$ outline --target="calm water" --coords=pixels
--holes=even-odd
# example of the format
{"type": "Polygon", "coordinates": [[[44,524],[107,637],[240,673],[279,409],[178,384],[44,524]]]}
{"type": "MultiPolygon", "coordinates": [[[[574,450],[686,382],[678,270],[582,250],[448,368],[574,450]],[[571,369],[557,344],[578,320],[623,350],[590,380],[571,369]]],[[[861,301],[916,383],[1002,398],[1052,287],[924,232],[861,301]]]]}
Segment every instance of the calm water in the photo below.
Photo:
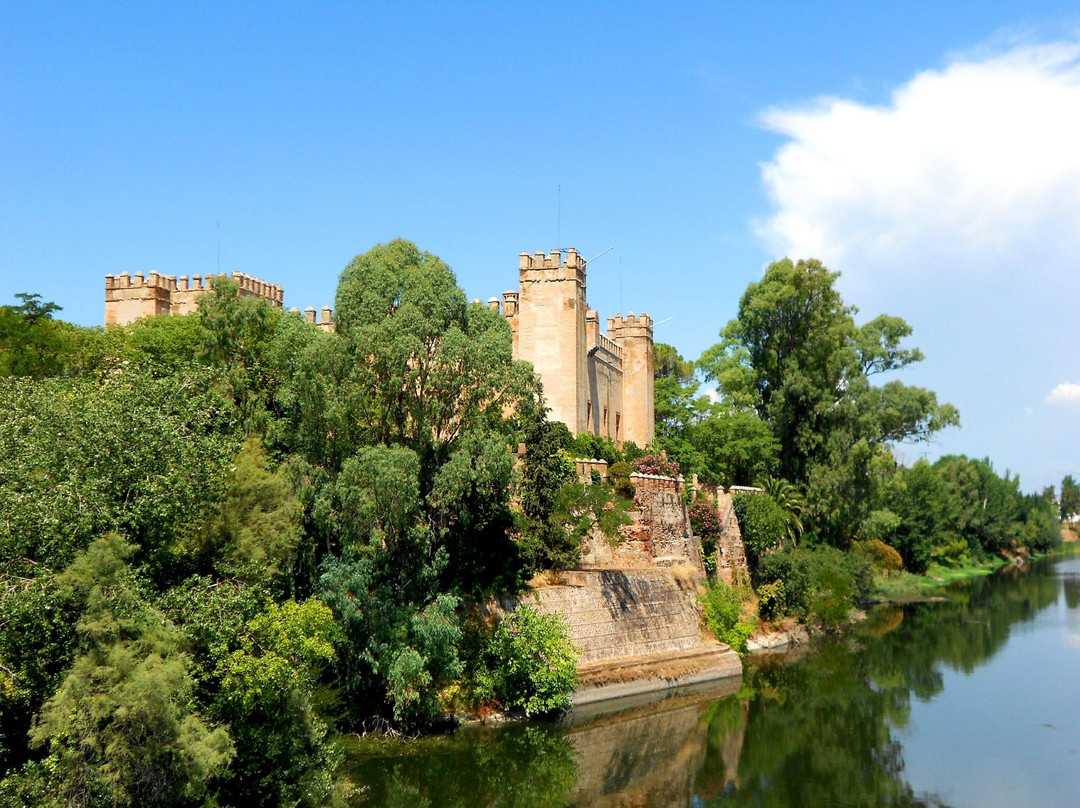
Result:
{"type": "Polygon", "coordinates": [[[357,805],[431,807],[673,806],[1080,806],[1080,558],[981,579],[950,590],[950,601],[878,609],[860,629],[842,640],[826,643],[800,660],[774,658],[750,664],[742,681],[602,715],[575,715],[566,725],[536,724],[462,731],[453,736],[400,745],[354,761],[354,775],[366,790],[357,805]]]}

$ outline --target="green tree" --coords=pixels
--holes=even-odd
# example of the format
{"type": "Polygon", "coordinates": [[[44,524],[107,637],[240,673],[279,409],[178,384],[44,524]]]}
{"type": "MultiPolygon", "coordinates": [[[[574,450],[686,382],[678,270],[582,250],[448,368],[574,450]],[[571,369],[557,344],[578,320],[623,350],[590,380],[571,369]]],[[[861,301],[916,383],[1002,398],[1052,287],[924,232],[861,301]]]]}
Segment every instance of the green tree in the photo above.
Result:
{"type": "MultiPolygon", "coordinates": [[[[415,559],[438,571],[443,589],[477,590],[514,577],[517,554],[508,534],[513,522],[509,497],[515,468],[508,448],[520,440],[518,421],[537,405],[538,386],[529,365],[513,361],[511,332],[503,317],[481,305],[468,305],[447,265],[408,242],[396,240],[355,258],[343,272],[337,294],[337,331],[304,343],[287,369],[291,376],[278,397],[283,416],[291,422],[287,444],[302,456],[295,469],[301,484],[300,495],[311,520],[310,530],[332,554],[354,544],[385,545],[386,552],[416,552],[415,559]],[[383,475],[407,486],[406,525],[397,525],[395,535],[383,535],[380,521],[353,517],[354,502],[364,514],[372,501],[387,497],[392,489],[376,490],[383,475]],[[397,535],[408,539],[400,545],[388,540],[397,535]],[[363,493],[351,492],[354,481],[363,493]]],[[[420,579],[405,563],[398,563],[413,588],[420,579]]],[[[407,597],[420,603],[433,592],[413,592],[407,597]]]]}
{"type": "Polygon", "coordinates": [[[0,552],[12,572],[63,568],[96,537],[113,530],[122,533],[140,544],[138,563],[151,562],[153,575],[165,578],[178,573],[174,549],[181,538],[203,522],[208,508],[222,491],[226,466],[237,449],[230,422],[224,415],[221,398],[210,390],[214,376],[202,370],[157,379],[135,368],[101,382],[85,379],[0,379],[0,552]]]}
{"type": "Polygon", "coordinates": [[[314,598],[301,603],[293,601],[270,606],[250,622],[239,647],[220,662],[221,689],[215,705],[218,713],[231,724],[236,745],[236,758],[232,765],[234,776],[223,788],[232,804],[254,804],[319,805],[329,800],[333,793],[333,771],[341,760],[329,734],[328,717],[323,713],[329,705],[323,685],[323,672],[333,668],[344,636],[330,609],[314,598]]]}
{"type": "Polygon", "coordinates": [[[144,598],[127,563],[135,548],[114,533],[93,543],[61,576],[59,582],[87,604],[77,629],[82,639],[81,652],[56,693],[48,701],[30,735],[33,745],[47,746],[55,760],[60,786],[69,805],[181,805],[202,797],[211,778],[220,773],[233,757],[233,746],[226,729],[209,725],[193,704],[189,660],[178,631],[144,598]]]}
{"type": "Polygon", "coordinates": [[[1061,486],[1059,511],[1061,520],[1064,521],[1074,520],[1080,516],[1080,486],[1073,477],[1072,475],[1066,475],[1062,481],[1061,486]]]}
{"type": "Polygon", "coordinates": [[[71,347],[69,335],[71,329],[66,324],[53,320],[53,312],[61,311],[61,307],[51,302],[43,302],[38,294],[19,293],[14,296],[22,302],[14,306],[0,306],[0,376],[26,376],[40,378],[61,373],[65,368],[71,347]]]}
{"type": "Polygon", "coordinates": [[[221,277],[212,279],[211,292],[201,297],[198,303],[198,316],[202,329],[201,358],[221,371],[219,389],[223,397],[236,407],[247,433],[266,434],[270,426],[270,415],[277,389],[277,378],[272,362],[274,341],[282,320],[286,315],[263,298],[242,296],[237,282],[221,277]]]}
{"type": "Polygon", "coordinates": [[[858,445],[864,442],[866,459],[893,442],[925,440],[944,427],[958,424],[958,414],[951,405],[938,403],[933,392],[891,381],[883,385],[871,384],[871,377],[902,368],[923,358],[919,351],[900,347],[912,329],[900,319],[883,315],[857,328],[854,319],[855,309],[845,304],[834,284],[838,276],[815,260],[792,262],[787,259],[769,265],[762,280],[751,284],[740,300],[738,316],[721,331],[722,341],[705,352],[697,364],[707,378],[716,380],[727,399],[737,405],[753,406],[779,442],[778,475],[797,484],[808,483],[807,498],[816,502],[815,525],[832,541],[845,544],[859,528],[860,513],[833,519],[836,513],[860,497],[842,484],[842,479],[857,480],[863,476],[850,465],[858,445]],[[832,497],[816,495],[813,476],[824,472],[832,497]]]}
{"type": "Polygon", "coordinates": [[[663,343],[654,343],[654,374],[657,379],[673,378],[684,384],[691,382],[694,376],[695,370],[694,362],[683,358],[673,346],[663,343]]]}
{"type": "Polygon", "coordinates": [[[565,619],[555,614],[541,614],[527,604],[520,604],[497,625],[492,643],[492,650],[496,694],[507,709],[524,711],[529,716],[556,710],[566,710],[570,704],[570,695],[578,682],[576,668],[578,652],[571,640],[565,619]]]}
{"type": "Polygon", "coordinates": [[[213,506],[206,526],[182,540],[181,544],[192,552],[206,565],[212,566],[222,577],[239,579],[249,583],[266,582],[278,579],[292,567],[293,557],[300,539],[300,504],[292,491],[286,467],[270,472],[268,456],[262,443],[257,437],[251,437],[243,445],[226,477],[224,493],[220,501],[213,506]]]}
{"type": "MultiPolygon", "coordinates": [[[[318,586],[320,597],[333,611],[347,638],[338,667],[338,677],[349,714],[357,724],[373,716],[392,716],[395,720],[421,723],[432,717],[439,708],[438,691],[459,677],[463,669],[457,650],[461,639],[460,621],[455,612],[461,600],[449,594],[435,594],[425,601],[406,597],[427,587],[411,587],[403,593],[394,570],[387,565],[385,555],[378,553],[351,553],[342,559],[326,559],[318,586]]],[[[424,575],[424,568],[411,567],[402,574],[424,575]]]]}
{"type": "Polygon", "coordinates": [[[793,546],[798,544],[804,528],[800,517],[805,505],[805,498],[799,490],[789,482],[781,478],[774,478],[770,477],[761,482],[765,492],[777,505],[783,515],[786,537],[793,546]]]}
{"type": "Polygon", "coordinates": [[[698,394],[699,384],[694,378],[694,363],[685,360],[670,346],[659,344],[654,382],[655,448],[664,451],[677,462],[686,475],[696,473],[705,479],[728,485],[736,484],[747,485],[758,478],[769,474],[775,464],[777,444],[769,428],[752,409],[714,402],[709,396],[698,394]]]}
{"type": "Polygon", "coordinates": [[[769,494],[749,493],[736,493],[732,499],[748,558],[753,569],[761,557],[771,550],[778,549],[787,535],[787,524],[784,513],[769,494]]]}

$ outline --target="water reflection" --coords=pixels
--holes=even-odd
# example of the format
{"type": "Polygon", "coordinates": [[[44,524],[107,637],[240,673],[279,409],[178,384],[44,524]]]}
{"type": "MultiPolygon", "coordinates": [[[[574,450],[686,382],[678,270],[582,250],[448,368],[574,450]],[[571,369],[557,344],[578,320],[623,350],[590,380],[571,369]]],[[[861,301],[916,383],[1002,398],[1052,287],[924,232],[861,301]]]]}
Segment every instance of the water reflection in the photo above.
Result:
{"type": "Polygon", "coordinates": [[[1080,606],[1080,579],[1038,568],[1009,572],[956,587],[947,603],[927,603],[878,609],[859,630],[841,640],[824,643],[804,659],[772,658],[749,664],[742,681],[724,684],[728,691],[686,693],[659,703],[637,705],[613,714],[575,715],[566,726],[538,724],[464,730],[449,738],[430,739],[355,760],[352,773],[365,790],[359,805],[544,807],[565,806],[696,806],[944,806],[937,795],[915,793],[906,780],[902,738],[914,700],[931,701],[942,692],[945,671],[969,673],[991,661],[1016,631],[1062,598],[1071,610],[1080,606]]]}

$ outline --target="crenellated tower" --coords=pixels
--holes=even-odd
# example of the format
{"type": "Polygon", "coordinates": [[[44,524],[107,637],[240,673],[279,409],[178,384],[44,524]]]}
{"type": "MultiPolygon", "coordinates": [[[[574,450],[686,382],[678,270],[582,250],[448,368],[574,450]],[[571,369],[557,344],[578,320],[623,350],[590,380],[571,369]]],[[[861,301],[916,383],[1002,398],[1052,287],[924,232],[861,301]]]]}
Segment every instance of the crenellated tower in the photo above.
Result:
{"type": "Polygon", "coordinates": [[[586,352],[586,261],[573,249],[552,251],[550,255],[521,253],[519,257],[519,294],[504,293],[504,315],[510,320],[514,335],[516,357],[531,362],[543,381],[545,395],[552,419],[562,421],[576,434],[587,430],[588,415],[586,390],[588,383],[586,352]]]}
{"type": "Polygon", "coordinates": [[[631,311],[625,319],[621,314],[608,318],[607,333],[609,338],[622,349],[622,386],[623,424],[621,438],[625,441],[632,441],[643,448],[654,438],[654,370],[653,321],[646,313],[636,316],[631,311]]]}

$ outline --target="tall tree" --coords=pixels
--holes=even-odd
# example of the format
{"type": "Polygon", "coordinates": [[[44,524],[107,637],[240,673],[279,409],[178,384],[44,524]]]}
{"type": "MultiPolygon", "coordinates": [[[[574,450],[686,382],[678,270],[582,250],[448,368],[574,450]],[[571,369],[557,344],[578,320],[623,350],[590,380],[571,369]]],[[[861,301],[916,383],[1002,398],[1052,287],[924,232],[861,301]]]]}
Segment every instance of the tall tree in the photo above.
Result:
{"type": "Polygon", "coordinates": [[[1060,516],[1063,521],[1076,519],[1080,512],[1080,484],[1078,484],[1072,475],[1066,475],[1061,484],[1060,505],[1060,516]]]}
{"type": "Polygon", "coordinates": [[[776,443],[767,426],[750,407],[716,402],[707,395],[699,395],[694,363],[686,360],[671,346],[660,343],[656,345],[655,386],[655,417],[656,445],[678,463],[684,474],[696,473],[707,479],[726,484],[749,484],[771,472],[775,461],[776,443]]]}
{"type": "Polygon", "coordinates": [[[798,484],[811,484],[807,499],[815,502],[818,525],[828,521],[832,538],[842,543],[853,537],[862,514],[841,514],[854,499],[844,480],[854,483],[866,476],[850,465],[855,458],[872,458],[893,442],[926,440],[942,428],[960,423],[956,409],[950,405],[938,403],[934,392],[892,381],[880,385],[871,382],[872,377],[902,368],[923,358],[918,350],[901,347],[911,329],[902,319],[882,315],[859,327],[853,318],[857,310],[845,303],[835,285],[840,273],[831,272],[817,260],[793,262],[787,259],[769,265],[762,280],[750,285],[740,300],[738,316],[723,329],[721,342],[706,351],[697,364],[706,378],[716,380],[728,401],[753,407],[779,443],[779,476],[798,484]]]}

